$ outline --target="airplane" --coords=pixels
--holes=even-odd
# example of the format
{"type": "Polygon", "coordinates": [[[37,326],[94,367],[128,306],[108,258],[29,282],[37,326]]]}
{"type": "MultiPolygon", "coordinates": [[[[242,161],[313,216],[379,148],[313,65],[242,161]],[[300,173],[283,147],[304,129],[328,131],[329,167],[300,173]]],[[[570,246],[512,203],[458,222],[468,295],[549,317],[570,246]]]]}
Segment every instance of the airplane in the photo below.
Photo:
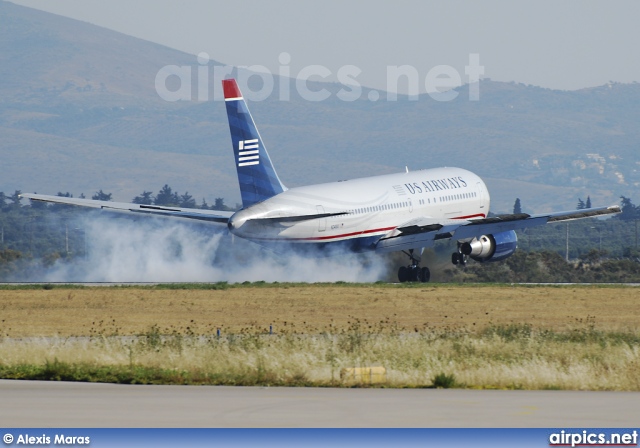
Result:
{"type": "Polygon", "coordinates": [[[458,248],[450,255],[453,265],[464,266],[470,258],[479,262],[491,262],[503,260],[512,255],[517,249],[516,231],[549,223],[621,213],[620,206],[615,206],[531,215],[523,213],[489,216],[490,196],[486,185],[479,176],[465,169],[446,167],[405,172],[290,188],[285,187],[278,176],[245,101],[235,79],[222,80],[225,101],[242,202],[241,210],[230,212],[80,199],[36,194],[21,194],[30,200],[97,208],[102,210],[199,220],[227,226],[231,234],[283,252],[300,248],[320,253],[332,253],[333,247],[354,252],[372,251],[379,254],[402,250],[409,258],[408,265],[398,268],[399,282],[427,282],[430,278],[429,268],[420,266],[421,253],[440,239],[455,240],[458,248]]]}

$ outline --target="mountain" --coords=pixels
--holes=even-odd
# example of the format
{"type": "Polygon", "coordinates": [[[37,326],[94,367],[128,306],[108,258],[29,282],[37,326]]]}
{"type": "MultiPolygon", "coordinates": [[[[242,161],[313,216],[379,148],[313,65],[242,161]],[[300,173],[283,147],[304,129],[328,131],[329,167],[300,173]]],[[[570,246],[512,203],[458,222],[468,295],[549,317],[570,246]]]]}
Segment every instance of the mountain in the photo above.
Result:
{"type": "MultiPolygon", "coordinates": [[[[181,193],[187,192],[210,203],[217,197],[224,197],[229,205],[240,201],[224,104],[217,100],[197,101],[199,63],[194,56],[82,22],[0,1],[0,191],[68,192],[89,195],[100,189],[113,193],[114,199],[128,201],[145,190],[157,191],[166,183],[181,193]],[[165,102],[156,91],[156,74],[170,64],[192,70],[192,101],[165,102]]],[[[479,101],[468,101],[467,85],[457,89],[457,99],[443,103],[423,94],[414,102],[405,97],[389,102],[382,91],[379,101],[369,101],[367,88],[356,102],[341,101],[336,94],[343,85],[309,82],[310,90],[326,89],[332,94],[324,101],[307,101],[297,93],[293,80],[284,80],[291,93],[289,101],[280,101],[280,79],[276,77],[273,94],[249,105],[284,184],[292,186],[401,171],[440,166],[459,166],[472,170],[486,179],[492,195],[494,211],[510,211],[517,196],[526,212],[574,208],[578,198],[591,197],[594,206],[617,203],[619,195],[637,196],[639,183],[640,84],[613,84],[576,91],[557,91],[519,84],[481,81],[479,101]]],[[[220,87],[215,75],[219,61],[208,62],[210,98],[220,87]]],[[[250,87],[258,91],[260,79],[251,77],[250,87]]],[[[176,89],[176,77],[171,77],[169,88],[176,89]]]]}

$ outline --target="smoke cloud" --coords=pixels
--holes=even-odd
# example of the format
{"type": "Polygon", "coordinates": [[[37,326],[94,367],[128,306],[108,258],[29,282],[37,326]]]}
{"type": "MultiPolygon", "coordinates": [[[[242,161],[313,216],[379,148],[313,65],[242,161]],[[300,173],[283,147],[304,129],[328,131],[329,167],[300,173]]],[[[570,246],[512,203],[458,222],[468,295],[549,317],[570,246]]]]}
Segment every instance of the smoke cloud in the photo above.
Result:
{"type": "Polygon", "coordinates": [[[219,226],[165,219],[144,217],[135,220],[92,214],[80,219],[76,226],[84,230],[83,234],[86,253],[84,257],[77,257],[71,261],[59,261],[39,275],[39,281],[52,282],[211,282],[226,281],[233,283],[248,281],[285,282],[373,282],[384,278],[386,271],[385,261],[374,254],[335,253],[328,257],[301,256],[290,249],[277,253],[266,250],[257,245],[231,236],[219,226]]]}

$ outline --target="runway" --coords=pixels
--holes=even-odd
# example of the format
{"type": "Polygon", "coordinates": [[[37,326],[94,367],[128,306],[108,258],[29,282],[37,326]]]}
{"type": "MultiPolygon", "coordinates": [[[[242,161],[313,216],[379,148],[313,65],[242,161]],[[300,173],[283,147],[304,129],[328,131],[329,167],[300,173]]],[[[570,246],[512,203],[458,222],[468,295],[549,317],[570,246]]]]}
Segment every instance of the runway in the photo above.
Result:
{"type": "Polygon", "coordinates": [[[383,427],[387,428],[486,427],[574,428],[579,427],[636,427],[640,413],[640,392],[522,391],[399,389],[276,388],[204,386],[152,386],[0,380],[0,420],[4,427],[75,427],[79,428],[134,427],[167,427],[180,428],[207,427],[228,428],[249,427],[272,428],[282,427],[343,428],[383,427]]]}

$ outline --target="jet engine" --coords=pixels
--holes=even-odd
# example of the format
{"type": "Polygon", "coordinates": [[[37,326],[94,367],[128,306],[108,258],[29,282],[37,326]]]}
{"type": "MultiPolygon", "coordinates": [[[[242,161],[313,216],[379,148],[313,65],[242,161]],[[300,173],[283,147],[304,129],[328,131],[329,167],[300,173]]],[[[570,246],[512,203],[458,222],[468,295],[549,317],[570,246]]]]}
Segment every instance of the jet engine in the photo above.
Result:
{"type": "Polygon", "coordinates": [[[517,236],[514,230],[490,235],[483,235],[470,241],[462,243],[460,247],[460,252],[478,262],[495,261],[503,260],[512,255],[515,251],[517,247],[517,236]]]}

